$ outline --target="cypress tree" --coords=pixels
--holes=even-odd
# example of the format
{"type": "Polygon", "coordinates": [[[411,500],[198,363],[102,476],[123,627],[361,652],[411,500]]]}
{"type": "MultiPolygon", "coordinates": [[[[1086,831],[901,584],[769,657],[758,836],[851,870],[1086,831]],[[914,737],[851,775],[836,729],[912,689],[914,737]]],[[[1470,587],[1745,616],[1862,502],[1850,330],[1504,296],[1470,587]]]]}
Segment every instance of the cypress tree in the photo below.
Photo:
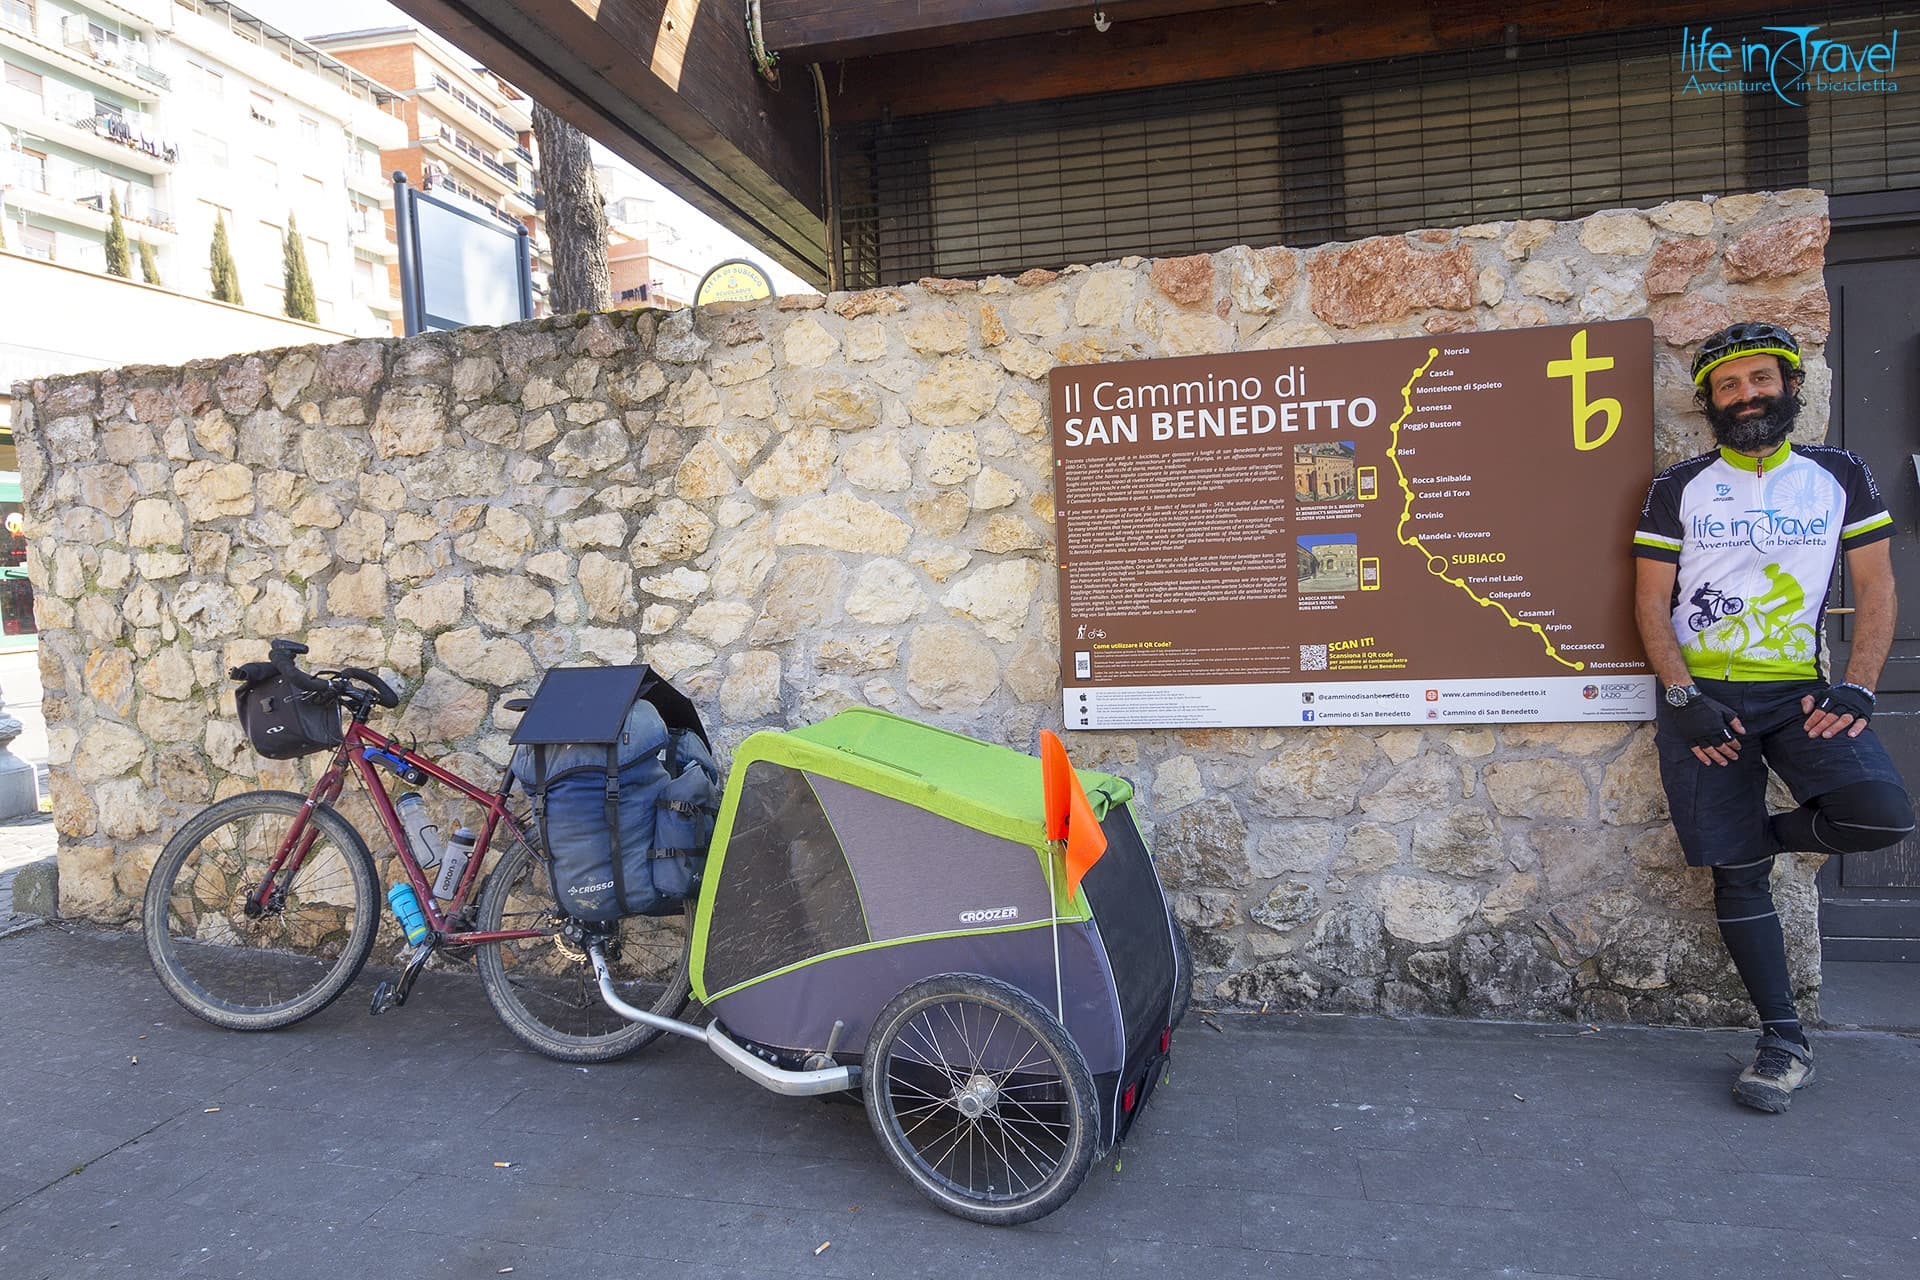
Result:
{"type": "Polygon", "coordinates": [[[244,306],[236,266],[232,256],[223,217],[217,214],[210,254],[210,268],[213,299],[244,306]]]}
{"type": "Polygon", "coordinates": [[[284,313],[291,318],[316,323],[318,318],[314,288],[302,243],[294,216],[290,211],[287,227],[284,249],[284,313]]]}
{"type": "Polygon", "coordinates": [[[131,278],[131,260],[128,240],[116,192],[110,192],[110,225],[105,244],[106,270],[108,274],[123,278],[131,278]]]}
{"type": "Polygon", "coordinates": [[[159,286],[163,284],[154,249],[149,242],[142,240],[137,242],[137,249],[143,280],[150,285],[159,286]]]}

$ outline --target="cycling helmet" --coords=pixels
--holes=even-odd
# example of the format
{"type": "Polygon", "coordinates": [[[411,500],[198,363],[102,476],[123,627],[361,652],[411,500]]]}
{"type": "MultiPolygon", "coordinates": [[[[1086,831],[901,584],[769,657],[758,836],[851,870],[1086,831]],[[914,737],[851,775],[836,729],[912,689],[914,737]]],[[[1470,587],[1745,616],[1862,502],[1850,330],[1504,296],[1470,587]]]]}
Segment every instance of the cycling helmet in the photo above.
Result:
{"type": "Polygon", "coordinates": [[[1744,322],[1729,326],[1704,340],[1692,365],[1692,379],[1697,387],[1704,388],[1708,373],[1722,363],[1749,355],[1770,354],[1783,358],[1793,370],[1801,367],[1799,343],[1787,330],[1775,324],[1763,322],[1744,322]]]}

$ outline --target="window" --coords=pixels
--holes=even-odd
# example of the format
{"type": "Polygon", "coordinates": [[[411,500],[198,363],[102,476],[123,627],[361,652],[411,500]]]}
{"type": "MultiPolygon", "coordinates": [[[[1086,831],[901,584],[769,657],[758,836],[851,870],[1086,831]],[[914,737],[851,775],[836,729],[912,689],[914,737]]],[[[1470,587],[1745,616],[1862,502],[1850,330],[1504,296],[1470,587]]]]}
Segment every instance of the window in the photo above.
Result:
{"type": "Polygon", "coordinates": [[[124,121],[126,110],[119,104],[103,98],[95,97],[93,101],[93,111],[96,118],[105,118],[124,121]]]}
{"type": "Polygon", "coordinates": [[[309,269],[317,288],[324,289],[331,275],[331,250],[328,242],[307,237],[306,244],[309,269]]]}
{"type": "Polygon", "coordinates": [[[325,183],[319,178],[307,175],[302,185],[302,195],[306,209],[324,213],[327,204],[325,183]]]}
{"type": "Polygon", "coordinates": [[[277,188],[279,184],[279,168],[277,162],[263,156],[256,156],[254,165],[256,178],[267,189],[277,188]]]}
{"type": "Polygon", "coordinates": [[[376,286],[375,265],[372,261],[356,256],[353,269],[353,280],[354,296],[358,299],[371,299],[379,297],[384,292],[376,286]]]}
{"type": "Polygon", "coordinates": [[[207,96],[217,101],[222,101],[225,97],[225,81],[222,73],[192,62],[194,77],[201,91],[207,96]]]}
{"type": "Polygon", "coordinates": [[[16,171],[20,184],[34,191],[43,193],[47,192],[47,155],[31,149],[23,148],[19,151],[16,163],[16,171]]]}
{"type": "Polygon", "coordinates": [[[302,145],[309,147],[317,148],[320,143],[320,125],[318,121],[312,118],[302,115],[298,121],[299,135],[302,145]]]}
{"type": "Polygon", "coordinates": [[[5,78],[4,83],[9,96],[17,94],[30,98],[39,110],[43,100],[44,83],[40,74],[8,64],[5,68],[5,78]]]}
{"type": "Polygon", "coordinates": [[[20,235],[22,252],[28,256],[51,262],[56,260],[56,240],[53,232],[46,229],[23,225],[20,229],[20,235]]]}
{"type": "Polygon", "coordinates": [[[250,94],[249,113],[253,120],[268,127],[274,127],[278,124],[274,112],[274,104],[271,98],[253,90],[250,94]]]}
{"type": "Polygon", "coordinates": [[[212,166],[223,169],[228,168],[230,163],[230,155],[228,143],[223,139],[214,137],[202,131],[194,131],[195,152],[212,166]]]}
{"type": "Polygon", "coordinates": [[[0,0],[0,25],[6,25],[30,33],[35,31],[35,0],[0,0]]]}

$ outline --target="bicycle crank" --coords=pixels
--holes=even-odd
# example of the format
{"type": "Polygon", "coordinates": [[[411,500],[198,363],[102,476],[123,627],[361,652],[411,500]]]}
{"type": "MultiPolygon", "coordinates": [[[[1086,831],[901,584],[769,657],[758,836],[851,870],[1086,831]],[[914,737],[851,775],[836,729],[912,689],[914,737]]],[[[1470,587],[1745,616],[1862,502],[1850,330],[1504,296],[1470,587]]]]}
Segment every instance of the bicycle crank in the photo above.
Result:
{"type": "Polygon", "coordinates": [[[369,1014],[377,1017],[388,1009],[404,1005],[416,980],[434,949],[437,939],[431,936],[413,950],[398,980],[386,980],[377,985],[373,994],[369,1014]]]}

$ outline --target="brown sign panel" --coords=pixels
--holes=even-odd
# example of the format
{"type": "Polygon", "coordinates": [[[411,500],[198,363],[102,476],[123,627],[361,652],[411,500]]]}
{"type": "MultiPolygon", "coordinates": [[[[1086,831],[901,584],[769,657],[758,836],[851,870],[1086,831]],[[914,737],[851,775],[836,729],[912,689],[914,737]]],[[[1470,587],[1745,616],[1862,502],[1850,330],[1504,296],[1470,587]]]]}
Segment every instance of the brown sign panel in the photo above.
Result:
{"type": "Polygon", "coordinates": [[[1651,718],[1654,682],[1633,626],[1629,545],[1652,459],[1652,331],[1646,320],[1060,368],[1051,372],[1064,700],[1068,728],[1239,726],[1327,723],[1434,723],[1651,718]]]}

